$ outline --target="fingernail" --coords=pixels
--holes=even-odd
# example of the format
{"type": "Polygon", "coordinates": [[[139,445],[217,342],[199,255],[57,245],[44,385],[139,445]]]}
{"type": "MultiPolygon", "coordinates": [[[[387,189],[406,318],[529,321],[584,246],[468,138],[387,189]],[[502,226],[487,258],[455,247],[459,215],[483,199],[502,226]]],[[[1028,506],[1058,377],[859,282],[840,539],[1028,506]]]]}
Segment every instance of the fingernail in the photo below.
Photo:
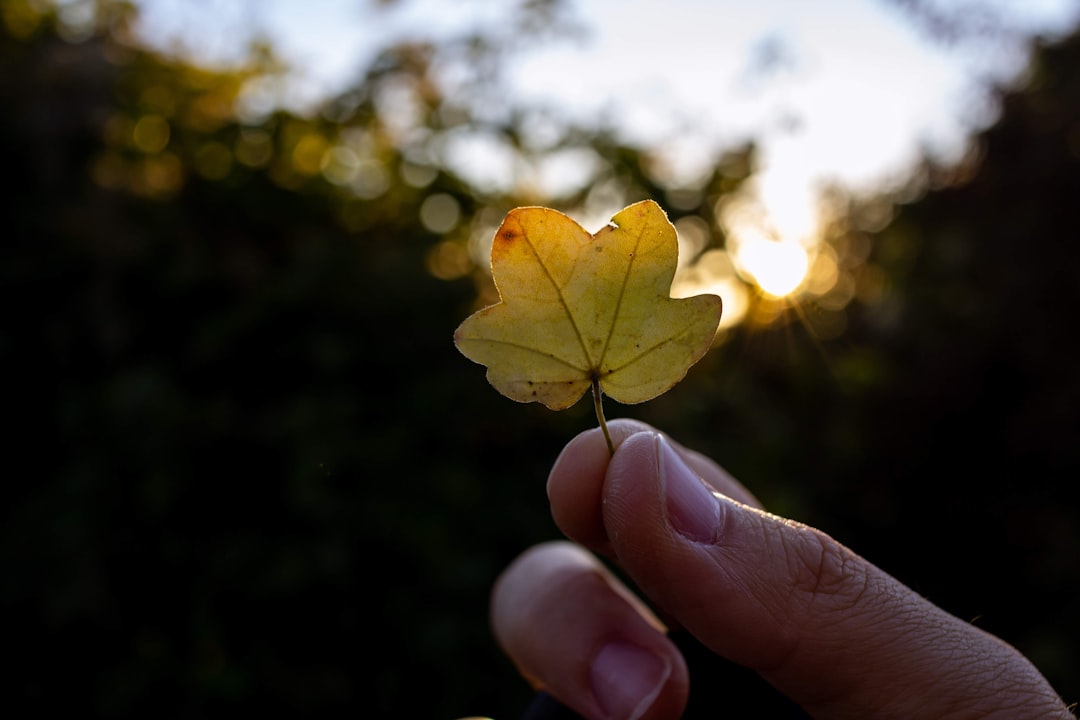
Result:
{"type": "Polygon", "coordinates": [[[690,540],[701,543],[715,543],[720,521],[720,507],[717,500],[704,483],[685,463],[672,446],[662,435],[658,435],[658,470],[661,487],[665,494],[668,520],[674,530],[690,540]]]}
{"type": "Polygon", "coordinates": [[[670,664],[655,654],[635,645],[624,643],[612,643],[603,647],[595,657],[591,666],[591,682],[594,694],[608,717],[615,719],[637,720],[652,705],[671,672],[670,664]]]}

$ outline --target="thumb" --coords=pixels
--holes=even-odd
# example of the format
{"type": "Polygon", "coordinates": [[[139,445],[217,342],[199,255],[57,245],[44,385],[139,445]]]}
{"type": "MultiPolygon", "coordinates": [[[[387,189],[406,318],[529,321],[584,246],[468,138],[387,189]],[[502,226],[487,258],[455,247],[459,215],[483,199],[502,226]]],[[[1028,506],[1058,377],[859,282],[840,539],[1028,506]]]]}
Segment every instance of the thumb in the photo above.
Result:
{"type": "Polygon", "coordinates": [[[689,467],[672,445],[656,432],[641,432],[626,439],[609,462],[602,492],[603,519],[612,554],[644,594],[715,653],[754,670],[816,717],[889,717],[918,718],[965,717],[1071,717],[1048,684],[1027,660],[1007,644],[944,612],[822,532],[744,505],[710,490],[689,467]]]}

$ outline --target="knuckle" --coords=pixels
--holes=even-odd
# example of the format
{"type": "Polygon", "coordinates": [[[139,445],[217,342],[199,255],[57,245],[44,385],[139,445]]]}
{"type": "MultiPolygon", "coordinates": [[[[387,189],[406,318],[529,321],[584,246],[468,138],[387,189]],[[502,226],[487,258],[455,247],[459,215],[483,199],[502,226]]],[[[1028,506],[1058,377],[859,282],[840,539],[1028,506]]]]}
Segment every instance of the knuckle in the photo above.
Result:
{"type": "Polygon", "coordinates": [[[866,564],[849,549],[819,531],[804,527],[786,543],[786,553],[792,580],[790,599],[797,609],[816,615],[819,619],[833,616],[838,620],[849,617],[865,605],[871,593],[872,580],[866,564]]]}

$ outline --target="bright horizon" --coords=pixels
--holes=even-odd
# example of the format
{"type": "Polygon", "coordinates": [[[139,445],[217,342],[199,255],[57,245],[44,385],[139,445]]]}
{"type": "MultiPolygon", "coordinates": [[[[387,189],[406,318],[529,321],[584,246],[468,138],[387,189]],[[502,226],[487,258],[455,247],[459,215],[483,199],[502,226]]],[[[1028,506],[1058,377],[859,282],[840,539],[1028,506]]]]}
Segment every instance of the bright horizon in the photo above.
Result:
{"type": "MultiPolygon", "coordinates": [[[[586,37],[539,41],[536,48],[523,47],[506,74],[512,100],[552,107],[581,122],[609,119],[629,139],[645,145],[667,144],[684,167],[706,159],[703,149],[732,147],[752,138],[760,145],[762,165],[808,181],[832,180],[855,185],[883,182],[904,173],[923,150],[958,159],[966,136],[994,118],[983,87],[986,80],[1006,81],[1021,71],[1024,58],[1013,48],[979,46],[950,48],[928,39],[915,22],[885,0],[819,0],[813,4],[786,0],[759,0],[753,4],[702,0],[671,0],[660,14],[645,0],[580,0],[572,6],[586,37]]],[[[409,0],[380,9],[363,0],[259,0],[136,0],[143,14],[139,32],[149,43],[166,49],[178,42],[191,48],[198,61],[226,62],[243,56],[248,40],[266,36],[294,72],[287,104],[300,109],[344,89],[379,49],[402,37],[447,37],[472,27],[499,27],[500,12],[483,0],[460,0],[449,15],[444,0],[409,0]]],[[[1004,14],[1023,34],[1059,34],[1080,18],[1077,0],[1032,0],[1004,14]]],[[[1010,7],[1006,0],[983,0],[982,6],[1010,7]]]]}

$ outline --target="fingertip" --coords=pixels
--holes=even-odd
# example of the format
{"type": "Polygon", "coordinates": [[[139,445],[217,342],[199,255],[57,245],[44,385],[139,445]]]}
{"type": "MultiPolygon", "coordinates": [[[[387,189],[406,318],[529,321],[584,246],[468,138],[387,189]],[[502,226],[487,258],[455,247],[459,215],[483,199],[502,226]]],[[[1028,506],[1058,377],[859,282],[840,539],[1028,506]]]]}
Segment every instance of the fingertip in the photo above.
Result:
{"type": "MultiPolygon", "coordinates": [[[[579,434],[568,443],[555,461],[547,481],[547,491],[553,518],[560,529],[566,536],[591,549],[603,552],[607,544],[602,515],[602,491],[611,456],[601,429],[593,428],[579,434]]],[[[619,419],[607,424],[616,452],[628,438],[636,434],[657,432],[650,426],[637,420],[619,419]]]]}
{"type": "Polygon", "coordinates": [[[667,654],[633,644],[617,641],[604,645],[593,659],[590,671],[590,679],[593,692],[608,716],[640,719],[653,717],[662,718],[681,716],[687,697],[686,668],[681,656],[672,648],[667,654]]]}
{"type": "Polygon", "coordinates": [[[498,579],[492,593],[491,626],[500,645],[534,687],[544,689],[584,716],[631,717],[643,720],[679,717],[688,699],[689,680],[686,665],[678,648],[666,635],[662,623],[593,556],[579,546],[563,541],[555,541],[532,547],[516,559],[498,579]]]}

